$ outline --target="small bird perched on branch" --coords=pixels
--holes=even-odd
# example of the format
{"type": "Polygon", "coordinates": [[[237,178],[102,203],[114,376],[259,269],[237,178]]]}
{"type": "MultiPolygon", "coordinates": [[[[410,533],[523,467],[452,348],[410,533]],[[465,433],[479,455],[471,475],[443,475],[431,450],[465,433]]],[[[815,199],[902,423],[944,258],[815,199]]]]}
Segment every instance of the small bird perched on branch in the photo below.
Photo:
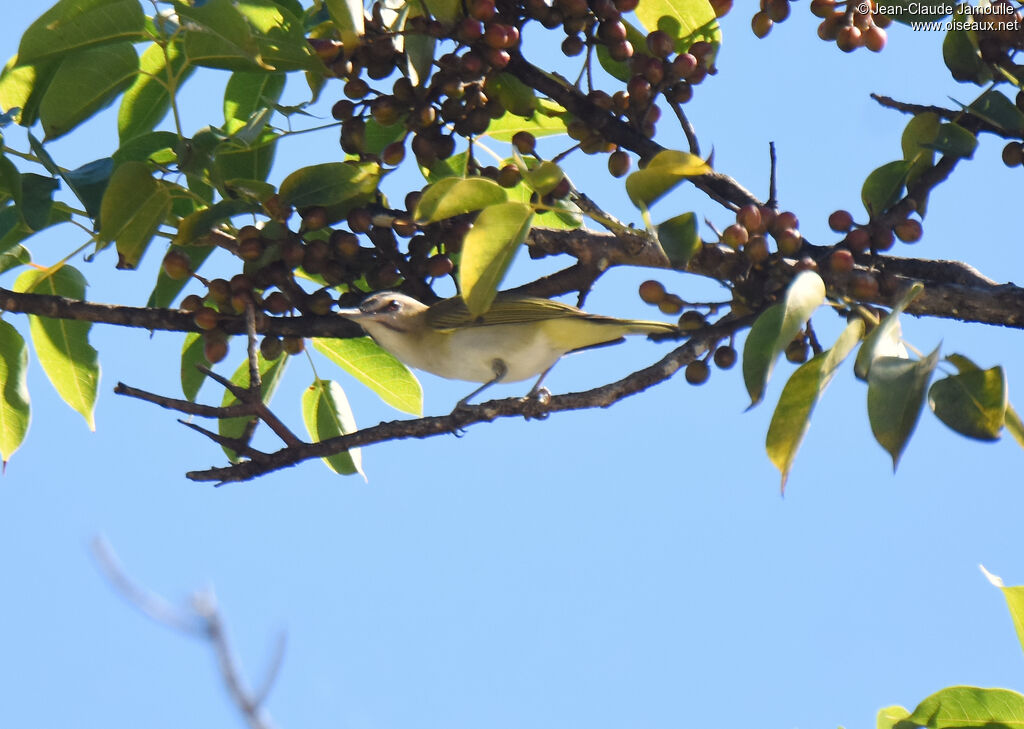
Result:
{"type": "Polygon", "coordinates": [[[527,397],[536,395],[546,374],[563,355],[579,350],[621,342],[627,334],[676,335],[679,331],[675,325],[661,322],[624,319],[588,314],[573,306],[548,299],[499,292],[490,308],[482,316],[472,317],[461,297],[449,298],[428,306],[404,294],[386,291],[370,295],[355,309],[342,309],[338,314],[359,324],[379,345],[405,364],[446,378],[484,383],[458,403],[456,408],[465,406],[470,399],[497,382],[513,382],[539,377],[527,397]]]}

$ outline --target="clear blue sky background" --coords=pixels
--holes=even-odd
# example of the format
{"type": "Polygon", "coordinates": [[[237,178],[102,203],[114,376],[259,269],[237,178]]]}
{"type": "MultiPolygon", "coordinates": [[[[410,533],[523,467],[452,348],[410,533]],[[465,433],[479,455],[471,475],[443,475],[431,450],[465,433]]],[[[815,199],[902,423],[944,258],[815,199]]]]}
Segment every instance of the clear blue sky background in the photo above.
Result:
{"type": "MultiPolygon", "coordinates": [[[[699,389],[678,378],[606,410],[559,414],[544,422],[502,422],[474,427],[464,436],[379,445],[364,452],[369,481],[333,476],[318,462],[221,490],[187,481],[183,471],[223,462],[219,449],[176,423],[172,414],[110,393],[117,380],[161,392],[177,392],[179,336],[96,327],[92,335],[104,368],[96,434],[59,401],[34,361],[31,376],[33,430],[0,481],[0,725],[37,727],[240,726],[207,646],[148,621],[108,587],[88,553],[89,539],[104,533],[136,580],[176,601],[213,584],[250,680],[259,681],[279,630],[288,631],[287,655],[268,707],[280,726],[354,729],[680,726],[871,727],[880,706],[911,706],[941,687],[959,683],[1024,689],[1024,662],[1001,596],[976,569],[980,562],[1012,584],[1024,583],[1022,452],[1009,438],[991,446],[963,440],[926,413],[896,475],[866,423],[864,386],[844,369],[818,410],[784,498],[762,446],[771,408],[744,413],[747,401],[738,370],[717,373],[699,389]]],[[[871,102],[871,90],[923,104],[973,100],[978,90],[952,82],[940,62],[941,35],[893,27],[885,53],[844,55],[816,38],[806,3],[795,3],[793,17],[760,43],[750,35],[748,9],[726,17],[720,75],[699,87],[689,112],[717,167],[765,195],[768,140],[778,143],[781,204],[799,213],[806,236],[827,243],[826,215],[840,205],[859,212],[859,186],[870,169],[900,156],[899,131],[906,119],[871,102]]],[[[988,138],[933,199],[924,243],[895,253],[966,259],[999,280],[1024,279],[1015,205],[1022,173],[1001,166],[998,141],[988,138]]],[[[1017,406],[1024,406],[1021,332],[907,319],[906,338],[923,351],[964,352],[983,365],[1005,364],[1017,406]]],[[[569,358],[555,369],[548,384],[557,393],[603,383],[656,360],[667,346],[641,341],[569,358]]],[[[81,267],[104,302],[143,304],[161,256],[151,251],[138,273],[115,272],[112,251],[81,267]]],[[[651,317],[634,292],[645,272],[615,271],[602,279],[587,308],[602,313],[651,317]]],[[[51,149],[61,164],[72,167],[111,152],[115,142],[109,113],[51,149]]],[[[334,133],[293,138],[279,150],[276,179],[294,167],[340,157],[334,133]]],[[[190,130],[218,119],[225,73],[200,75],[185,100],[190,130]]],[[[572,172],[598,202],[635,221],[621,188],[583,165],[572,172]]],[[[313,378],[306,363],[296,358],[274,403],[300,430],[298,395],[313,378]]],[[[351,379],[320,366],[344,385],[362,425],[398,416],[351,379]]],[[[728,216],[693,190],[683,190],[655,210],[661,219],[692,208],[724,227],[728,216]]],[[[7,2],[0,44],[6,56],[42,6],[7,2]]],[[[444,413],[467,391],[465,386],[423,375],[428,413],[444,413]]],[[[72,227],[31,243],[37,261],[54,262],[80,240],[72,227]]],[[[658,277],[686,299],[717,294],[685,275],[661,273],[658,277]]],[[[524,258],[512,277],[530,279],[542,269],[524,258]]],[[[295,78],[288,98],[301,101],[302,82],[295,78]]],[[[219,403],[220,393],[207,384],[202,396],[219,403]]],[[[834,336],[836,325],[822,316],[819,328],[834,336]]]]}

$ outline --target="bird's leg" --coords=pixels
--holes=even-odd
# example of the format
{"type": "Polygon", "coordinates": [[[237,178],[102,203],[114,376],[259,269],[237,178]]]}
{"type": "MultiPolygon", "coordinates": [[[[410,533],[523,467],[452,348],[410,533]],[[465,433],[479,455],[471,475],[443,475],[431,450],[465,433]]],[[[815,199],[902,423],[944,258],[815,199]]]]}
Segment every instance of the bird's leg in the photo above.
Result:
{"type": "Polygon", "coordinates": [[[527,399],[535,398],[539,400],[545,400],[545,395],[550,398],[550,393],[546,388],[542,388],[541,385],[546,376],[557,363],[557,361],[543,371],[535,382],[533,386],[526,396],[527,399]]]}
{"type": "Polygon", "coordinates": [[[492,385],[501,381],[508,374],[508,368],[504,361],[500,359],[494,359],[492,363],[492,369],[495,376],[490,380],[486,382],[458,402],[455,407],[455,410],[461,409],[467,407],[470,400],[477,395],[492,385]]]}

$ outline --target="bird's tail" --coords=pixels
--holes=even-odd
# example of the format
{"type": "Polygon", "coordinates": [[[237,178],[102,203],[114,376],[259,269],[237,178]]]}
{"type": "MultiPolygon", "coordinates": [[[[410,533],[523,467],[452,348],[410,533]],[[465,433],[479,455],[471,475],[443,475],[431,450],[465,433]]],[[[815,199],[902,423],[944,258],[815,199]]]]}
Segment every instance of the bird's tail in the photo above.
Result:
{"type": "Polygon", "coordinates": [[[642,320],[627,320],[627,333],[632,334],[642,334],[662,336],[678,335],[680,331],[677,325],[668,323],[642,320]]]}

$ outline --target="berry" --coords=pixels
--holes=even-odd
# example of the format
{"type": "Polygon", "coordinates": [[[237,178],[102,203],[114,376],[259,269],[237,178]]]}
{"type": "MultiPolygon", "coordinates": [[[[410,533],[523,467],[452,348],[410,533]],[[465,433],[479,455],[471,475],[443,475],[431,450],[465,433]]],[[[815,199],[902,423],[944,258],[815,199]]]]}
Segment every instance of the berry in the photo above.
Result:
{"type": "Polygon", "coordinates": [[[690,385],[699,385],[703,384],[709,379],[710,373],[710,369],[705,361],[699,360],[695,360],[687,365],[685,369],[685,378],[690,385]]]}
{"type": "Polygon", "coordinates": [[[923,228],[919,221],[912,219],[907,219],[896,224],[893,229],[897,238],[904,243],[914,243],[920,240],[923,234],[923,228]]]}
{"type": "Polygon", "coordinates": [[[666,297],[666,291],[663,285],[659,281],[653,280],[648,280],[640,284],[638,291],[640,298],[646,303],[653,305],[659,305],[666,297]]]}
{"type": "Polygon", "coordinates": [[[749,234],[746,228],[738,223],[736,223],[729,226],[723,231],[721,239],[722,243],[737,251],[749,241],[749,234]]]}
{"type": "Polygon", "coordinates": [[[213,308],[204,307],[193,315],[193,321],[197,328],[204,331],[208,331],[216,328],[219,320],[219,314],[213,308]]]}
{"type": "Polygon", "coordinates": [[[771,30],[774,23],[772,19],[766,11],[759,11],[752,16],[751,25],[754,35],[758,38],[765,38],[771,30]]]}
{"type": "Polygon", "coordinates": [[[163,268],[166,275],[173,280],[185,280],[191,273],[191,262],[186,254],[177,250],[169,250],[163,260],[163,268]]]}
{"type": "Polygon", "coordinates": [[[837,210],[830,215],[828,219],[828,224],[831,230],[838,232],[844,232],[849,231],[853,224],[853,219],[851,214],[845,210],[837,210]]]}
{"type": "Polygon", "coordinates": [[[735,364],[738,357],[736,349],[731,346],[725,345],[717,348],[714,353],[713,358],[716,365],[722,369],[731,369],[735,364]]]}
{"type": "Polygon", "coordinates": [[[631,165],[631,159],[626,151],[618,150],[609,155],[608,161],[608,168],[609,172],[613,177],[620,178],[628,173],[631,165]]]}
{"type": "Polygon", "coordinates": [[[879,284],[877,279],[873,274],[865,272],[855,272],[851,277],[848,287],[848,290],[851,296],[857,299],[872,299],[878,296],[879,290],[879,284]]]}
{"type": "Polygon", "coordinates": [[[829,266],[832,271],[837,274],[844,274],[852,272],[854,268],[854,258],[852,253],[849,249],[841,248],[837,248],[831,254],[829,260],[829,266]]]}

